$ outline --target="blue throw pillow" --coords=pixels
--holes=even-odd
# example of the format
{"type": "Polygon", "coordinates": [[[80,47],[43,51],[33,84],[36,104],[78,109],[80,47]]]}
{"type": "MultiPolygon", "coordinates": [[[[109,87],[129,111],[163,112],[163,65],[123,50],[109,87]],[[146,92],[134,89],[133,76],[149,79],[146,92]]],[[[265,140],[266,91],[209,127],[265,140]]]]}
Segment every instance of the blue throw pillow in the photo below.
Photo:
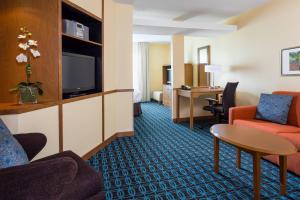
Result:
{"type": "Polygon", "coordinates": [[[13,136],[5,125],[3,121],[0,119],[0,169],[5,168],[21,165],[28,164],[29,162],[27,155],[22,147],[18,142],[13,136]]]}
{"type": "Polygon", "coordinates": [[[261,94],[259,104],[257,108],[256,117],[257,119],[269,121],[276,123],[283,124],[287,124],[289,110],[293,99],[293,96],[284,95],[266,94],[261,94]]]}

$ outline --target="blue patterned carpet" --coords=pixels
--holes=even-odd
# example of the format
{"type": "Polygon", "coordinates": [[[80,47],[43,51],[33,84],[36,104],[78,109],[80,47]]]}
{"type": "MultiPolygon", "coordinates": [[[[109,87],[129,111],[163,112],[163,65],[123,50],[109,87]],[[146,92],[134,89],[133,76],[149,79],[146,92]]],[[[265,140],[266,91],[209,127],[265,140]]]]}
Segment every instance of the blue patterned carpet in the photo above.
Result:
{"type": "MultiPolygon", "coordinates": [[[[143,115],[135,119],[135,136],[131,137],[118,139],[94,156],[89,161],[90,165],[102,172],[104,179],[104,183],[107,199],[195,199],[252,199],[252,157],[244,152],[242,155],[242,170],[237,170],[235,166],[235,149],[229,145],[221,143],[220,148],[220,173],[216,175],[213,171],[213,141],[212,137],[208,131],[208,126],[204,132],[197,126],[193,132],[189,129],[187,124],[173,124],[171,120],[171,114],[169,109],[163,106],[153,103],[146,103],[142,105],[143,115]]],[[[288,173],[288,195],[285,197],[279,197],[279,176],[278,168],[266,161],[262,161],[262,186],[261,197],[264,199],[300,199],[300,178],[292,174],[288,173]]]]}

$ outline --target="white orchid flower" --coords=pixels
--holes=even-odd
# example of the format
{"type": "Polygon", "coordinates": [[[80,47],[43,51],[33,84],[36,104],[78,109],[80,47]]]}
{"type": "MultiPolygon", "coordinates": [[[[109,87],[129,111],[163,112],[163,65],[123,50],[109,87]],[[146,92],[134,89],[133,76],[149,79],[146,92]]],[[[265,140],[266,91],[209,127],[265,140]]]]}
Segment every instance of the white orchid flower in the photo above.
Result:
{"type": "Polygon", "coordinates": [[[26,64],[27,60],[28,60],[26,55],[22,53],[20,54],[16,57],[17,62],[20,63],[25,62],[26,64]]]}
{"type": "Polygon", "coordinates": [[[17,46],[20,46],[18,47],[24,50],[27,50],[29,47],[30,46],[26,43],[21,43],[17,46]]]}
{"type": "Polygon", "coordinates": [[[26,37],[26,35],[20,35],[19,34],[18,39],[25,39],[26,37]]]}
{"type": "Polygon", "coordinates": [[[33,40],[28,40],[28,44],[31,46],[38,46],[37,41],[33,40]]]}
{"type": "Polygon", "coordinates": [[[30,50],[32,54],[35,58],[40,56],[40,52],[38,50],[30,49],[30,50]]]}

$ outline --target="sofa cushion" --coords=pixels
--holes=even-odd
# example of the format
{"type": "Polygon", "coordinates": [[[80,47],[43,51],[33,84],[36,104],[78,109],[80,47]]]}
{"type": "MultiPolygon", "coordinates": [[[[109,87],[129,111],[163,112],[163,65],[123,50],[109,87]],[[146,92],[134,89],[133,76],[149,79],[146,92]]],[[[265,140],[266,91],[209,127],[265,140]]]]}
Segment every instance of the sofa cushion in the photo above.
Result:
{"type": "Polygon", "coordinates": [[[255,128],[265,131],[270,132],[275,134],[282,133],[295,133],[300,132],[300,128],[295,126],[285,125],[283,125],[266,121],[259,120],[255,120],[234,120],[233,124],[240,125],[255,128]]]}
{"type": "Polygon", "coordinates": [[[279,136],[281,136],[285,138],[295,145],[299,152],[300,150],[300,132],[298,133],[279,133],[279,136]]]}
{"type": "Polygon", "coordinates": [[[29,161],[25,152],[21,145],[18,142],[13,136],[5,125],[3,121],[0,118],[0,169],[5,168],[21,165],[27,164],[30,162],[29,161]]]}
{"type": "Polygon", "coordinates": [[[296,92],[282,91],[276,91],[272,93],[274,94],[287,95],[293,96],[293,100],[291,105],[288,117],[288,124],[291,125],[300,127],[300,92],[296,92]]]}
{"type": "Polygon", "coordinates": [[[293,98],[293,96],[284,95],[270,94],[261,94],[260,99],[258,107],[257,105],[256,119],[259,119],[274,122],[274,123],[287,124],[288,116],[290,108],[293,98]]]}

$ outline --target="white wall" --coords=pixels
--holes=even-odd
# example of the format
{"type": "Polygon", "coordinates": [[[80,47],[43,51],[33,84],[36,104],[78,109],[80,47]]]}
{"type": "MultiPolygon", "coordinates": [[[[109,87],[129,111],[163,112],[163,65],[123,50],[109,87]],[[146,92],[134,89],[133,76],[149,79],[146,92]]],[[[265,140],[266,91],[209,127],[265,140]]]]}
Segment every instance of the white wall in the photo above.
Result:
{"type": "Polygon", "coordinates": [[[102,0],[69,0],[72,2],[80,6],[86,10],[87,10],[93,14],[99,17],[100,18],[102,18],[102,0]]]}
{"type": "Polygon", "coordinates": [[[153,91],[162,91],[163,89],[163,75],[162,66],[171,64],[171,49],[170,44],[166,43],[149,43],[149,66],[150,82],[150,86],[151,96],[152,98],[153,91]]]}
{"type": "Polygon", "coordinates": [[[216,76],[216,84],[224,87],[227,81],[239,81],[237,97],[237,104],[242,105],[257,104],[261,93],[270,93],[275,90],[281,90],[300,91],[299,83],[300,81],[300,76],[281,76],[281,49],[298,46],[300,46],[299,34],[300,28],[297,24],[299,20],[300,14],[299,10],[300,4],[299,0],[274,0],[269,3],[241,15],[231,20],[230,23],[238,25],[239,30],[221,37],[211,39],[187,37],[190,42],[192,50],[188,53],[193,59],[194,64],[196,57],[196,49],[202,46],[211,45],[211,49],[212,63],[222,65],[224,69],[223,73],[216,76]]]}
{"type": "Polygon", "coordinates": [[[38,155],[35,159],[41,158],[50,155],[54,154],[59,152],[59,129],[58,122],[59,124],[58,115],[58,106],[56,106],[47,108],[26,113],[15,115],[5,115],[0,117],[2,119],[13,134],[23,133],[36,132],[45,134],[47,138],[47,143],[45,147],[38,155]]]}
{"type": "MultiPolygon", "coordinates": [[[[104,51],[104,90],[107,91],[117,89],[132,89],[132,48],[132,21],[133,7],[130,5],[116,3],[112,0],[106,0],[105,5],[104,20],[105,18],[104,51]]],[[[105,138],[108,138],[117,132],[122,132],[133,131],[133,105],[132,92],[121,93],[105,95],[105,138]]]]}
{"type": "Polygon", "coordinates": [[[69,150],[73,151],[80,156],[82,156],[103,142],[102,139],[102,97],[96,97],[88,99],[69,103],[63,105],[63,147],[64,151],[69,150]]]}

